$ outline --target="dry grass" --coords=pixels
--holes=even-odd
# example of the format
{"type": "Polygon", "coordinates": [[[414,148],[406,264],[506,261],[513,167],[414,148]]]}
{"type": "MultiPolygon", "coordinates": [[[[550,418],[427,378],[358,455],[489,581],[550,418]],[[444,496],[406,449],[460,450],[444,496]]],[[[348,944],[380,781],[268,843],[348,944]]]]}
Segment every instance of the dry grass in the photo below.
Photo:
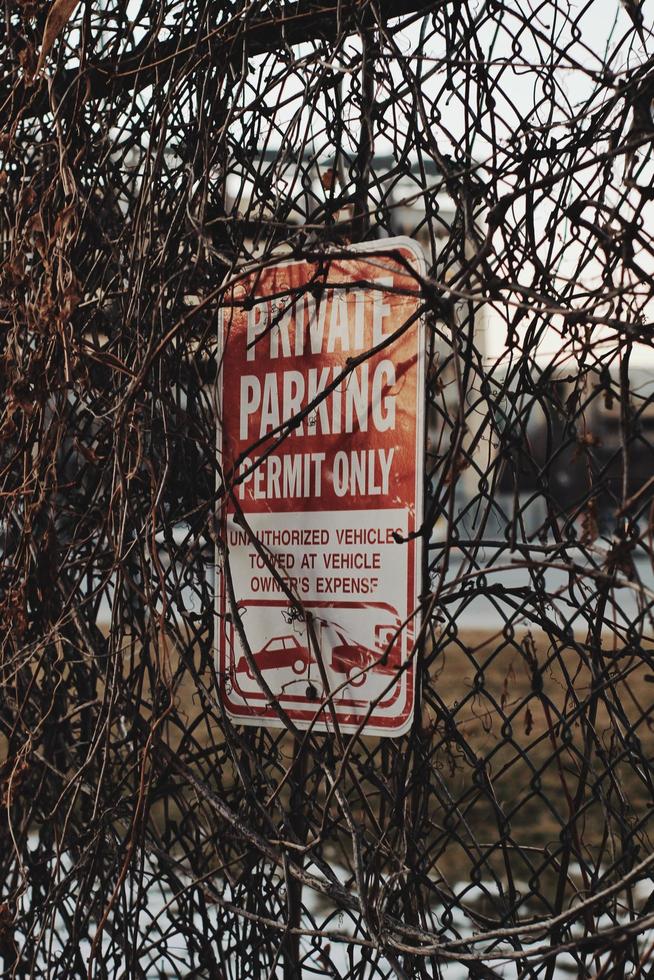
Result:
{"type": "MultiPolygon", "coordinates": [[[[391,792],[406,798],[403,817],[385,815],[390,850],[402,839],[402,820],[421,821],[427,875],[450,882],[497,876],[506,883],[508,876],[523,884],[531,879],[542,894],[554,893],[561,857],[568,849],[570,888],[586,887],[578,866],[606,870],[626,850],[636,862],[652,847],[647,834],[652,802],[650,766],[654,761],[654,723],[648,650],[630,653],[608,648],[595,657],[597,674],[594,687],[584,638],[578,636],[568,647],[551,649],[544,635],[522,634],[509,641],[478,632],[460,635],[456,641],[444,644],[431,664],[423,701],[421,737],[404,775],[389,771],[379,773],[391,792]],[[411,791],[420,784],[420,800],[414,801],[411,791]]],[[[357,818],[365,828],[371,812],[384,814],[380,787],[365,775],[370,758],[379,766],[378,739],[366,738],[354,750],[352,759],[366,797],[366,807],[355,802],[357,818]]],[[[182,680],[176,691],[178,710],[191,727],[202,714],[201,699],[195,686],[182,680]]],[[[194,730],[208,752],[217,751],[223,738],[218,727],[194,730]]],[[[292,740],[278,735],[277,779],[292,759],[292,740]]],[[[348,840],[336,840],[326,846],[345,865],[350,860],[348,840]]],[[[221,772],[221,786],[232,788],[235,772],[221,772]]],[[[179,731],[170,730],[171,744],[179,742],[179,731]]]]}

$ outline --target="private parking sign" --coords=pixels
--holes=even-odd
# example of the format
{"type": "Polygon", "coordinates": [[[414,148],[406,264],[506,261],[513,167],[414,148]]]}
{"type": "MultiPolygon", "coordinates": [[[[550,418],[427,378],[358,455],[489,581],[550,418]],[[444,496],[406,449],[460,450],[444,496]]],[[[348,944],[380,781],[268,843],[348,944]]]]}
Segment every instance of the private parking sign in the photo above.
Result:
{"type": "Polygon", "coordinates": [[[309,261],[283,261],[236,284],[222,317],[219,454],[223,474],[222,543],[218,558],[223,571],[218,599],[218,663],[222,700],[234,722],[280,726],[280,708],[298,727],[397,736],[410,727],[415,701],[414,645],[417,625],[421,554],[415,535],[422,521],[424,414],[424,342],[419,280],[425,269],[421,253],[414,242],[401,237],[309,261]]]}

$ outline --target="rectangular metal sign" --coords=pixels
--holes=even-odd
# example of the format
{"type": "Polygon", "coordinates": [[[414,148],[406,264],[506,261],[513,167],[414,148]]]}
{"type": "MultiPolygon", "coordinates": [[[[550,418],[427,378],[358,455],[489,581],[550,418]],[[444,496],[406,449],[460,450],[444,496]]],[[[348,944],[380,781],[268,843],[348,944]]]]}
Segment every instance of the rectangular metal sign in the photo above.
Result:
{"type": "Polygon", "coordinates": [[[224,480],[220,589],[218,597],[218,665],[223,703],[233,721],[278,727],[284,713],[298,727],[395,736],[410,727],[415,697],[414,647],[421,573],[421,549],[414,535],[422,523],[424,432],[424,338],[419,283],[414,273],[424,274],[424,259],[415,242],[402,237],[352,249],[347,258],[328,254],[318,261],[282,261],[237,284],[221,322],[221,381],[219,449],[224,480]]]}

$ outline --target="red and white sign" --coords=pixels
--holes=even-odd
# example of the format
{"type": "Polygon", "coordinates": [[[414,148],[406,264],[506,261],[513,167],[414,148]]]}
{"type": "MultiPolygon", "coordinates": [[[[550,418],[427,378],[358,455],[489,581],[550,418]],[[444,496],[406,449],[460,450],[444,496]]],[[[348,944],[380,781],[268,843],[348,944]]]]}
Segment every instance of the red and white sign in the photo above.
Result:
{"type": "Polygon", "coordinates": [[[222,511],[225,549],[219,561],[228,564],[237,610],[231,606],[224,573],[218,601],[218,662],[222,699],[231,718],[243,724],[281,725],[279,707],[300,728],[352,732],[362,726],[365,733],[394,736],[408,730],[414,709],[415,675],[412,654],[417,625],[421,554],[414,534],[422,523],[424,342],[419,283],[414,273],[424,274],[424,260],[414,241],[402,237],[356,248],[345,258],[328,255],[316,262],[284,261],[237,284],[221,323],[221,430],[219,448],[226,489],[222,511]],[[243,643],[234,624],[236,612],[247,641],[243,643]]]}

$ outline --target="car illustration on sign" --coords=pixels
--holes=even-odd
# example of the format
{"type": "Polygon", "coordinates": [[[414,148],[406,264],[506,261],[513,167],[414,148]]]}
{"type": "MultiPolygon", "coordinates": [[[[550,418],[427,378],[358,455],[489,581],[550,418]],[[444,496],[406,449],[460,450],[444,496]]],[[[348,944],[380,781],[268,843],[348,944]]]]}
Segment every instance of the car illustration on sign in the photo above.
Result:
{"type": "Polygon", "coordinates": [[[331,666],[333,671],[337,673],[346,674],[350,683],[354,686],[361,686],[366,681],[366,669],[372,667],[378,658],[378,654],[353,640],[346,638],[342,631],[335,628],[334,632],[339,641],[331,649],[331,666]]]}
{"type": "Polygon", "coordinates": [[[332,669],[338,673],[346,673],[352,686],[359,686],[365,682],[367,669],[371,669],[376,672],[392,674],[396,673],[400,666],[400,650],[396,645],[387,652],[386,647],[379,649],[371,649],[355,641],[346,638],[341,635],[342,642],[332,647],[332,669]]]}
{"type": "MultiPolygon", "coordinates": [[[[290,667],[295,674],[301,675],[306,671],[312,659],[308,647],[302,644],[297,636],[290,634],[270,639],[261,650],[253,653],[253,659],[261,671],[277,668],[283,668],[290,667]]],[[[244,672],[252,679],[253,674],[245,656],[241,656],[236,668],[237,672],[244,672]]]]}
{"type": "Polygon", "coordinates": [[[400,663],[400,651],[397,645],[388,648],[396,638],[396,628],[391,625],[377,627],[375,631],[375,646],[371,647],[353,637],[340,626],[324,618],[315,618],[315,622],[323,645],[330,647],[331,657],[331,669],[336,673],[345,674],[352,686],[359,686],[365,683],[369,669],[390,673],[398,670],[400,663]]]}
{"type": "MultiPolygon", "coordinates": [[[[306,615],[298,616],[295,610],[289,616],[289,609],[271,600],[266,608],[274,609],[273,619],[280,615],[284,622],[283,628],[262,634],[254,641],[252,656],[259,672],[266,673],[268,683],[274,689],[291,690],[297,685],[289,683],[289,673],[311,684],[318,691],[322,690],[323,680],[338,688],[338,696],[353,697],[352,689],[370,689],[366,682],[377,678],[376,685],[390,683],[403,675],[403,624],[395,608],[387,604],[351,602],[337,612],[350,620],[345,623],[333,619],[330,614],[336,611],[332,600],[314,604],[305,610],[306,615]],[[372,613],[377,618],[372,627],[359,621],[360,610],[372,613]]],[[[235,673],[256,683],[255,674],[242,650],[235,663],[235,673]]]]}

